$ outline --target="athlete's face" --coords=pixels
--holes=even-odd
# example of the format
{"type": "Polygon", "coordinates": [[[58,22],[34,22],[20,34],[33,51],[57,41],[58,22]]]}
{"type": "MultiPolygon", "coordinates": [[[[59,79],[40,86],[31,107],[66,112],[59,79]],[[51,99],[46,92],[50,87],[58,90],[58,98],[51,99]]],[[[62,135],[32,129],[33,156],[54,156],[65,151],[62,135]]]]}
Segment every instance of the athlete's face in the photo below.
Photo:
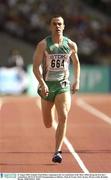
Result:
{"type": "Polygon", "coordinates": [[[64,29],[64,21],[62,17],[55,17],[57,18],[52,18],[50,26],[51,32],[55,34],[55,33],[58,34],[62,34],[64,29]]]}

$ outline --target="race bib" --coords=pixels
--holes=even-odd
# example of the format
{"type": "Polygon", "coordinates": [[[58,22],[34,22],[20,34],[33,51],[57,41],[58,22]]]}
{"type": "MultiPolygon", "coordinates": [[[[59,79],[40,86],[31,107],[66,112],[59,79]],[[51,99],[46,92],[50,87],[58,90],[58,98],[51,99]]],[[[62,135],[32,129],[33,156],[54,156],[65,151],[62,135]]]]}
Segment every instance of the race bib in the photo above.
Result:
{"type": "Polygon", "coordinates": [[[49,55],[49,70],[60,71],[61,70],[65,70],[68,66],[68,60],[69,56],[66,54],[53,54],[49,55]]]}

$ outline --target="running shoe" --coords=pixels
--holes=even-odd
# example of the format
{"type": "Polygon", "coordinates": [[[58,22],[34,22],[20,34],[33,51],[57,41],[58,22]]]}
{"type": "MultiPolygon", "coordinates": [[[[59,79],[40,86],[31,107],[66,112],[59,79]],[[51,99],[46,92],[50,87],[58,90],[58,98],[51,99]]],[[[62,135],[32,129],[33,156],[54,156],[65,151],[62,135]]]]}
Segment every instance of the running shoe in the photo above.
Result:
{"type": "Polygon", "coordinates": [[[62,155],[61,157],[62,151],[57,151],[54,155],[52,159],[52,162],[57,163],[61,163],[62,161],[62,155]]]}

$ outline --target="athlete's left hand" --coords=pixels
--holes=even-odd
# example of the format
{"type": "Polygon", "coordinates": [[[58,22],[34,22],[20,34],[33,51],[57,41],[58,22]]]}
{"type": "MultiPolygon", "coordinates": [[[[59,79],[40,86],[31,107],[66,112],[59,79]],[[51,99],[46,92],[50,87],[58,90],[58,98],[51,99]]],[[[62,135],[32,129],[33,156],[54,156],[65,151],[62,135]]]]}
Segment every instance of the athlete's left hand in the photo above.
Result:
{"type": "Polygon", "coordinates": [[[72,94],[76,93],[79,89],[79,81],[78,83],[77,81],[73,83],[71,89],[72,94]]]}

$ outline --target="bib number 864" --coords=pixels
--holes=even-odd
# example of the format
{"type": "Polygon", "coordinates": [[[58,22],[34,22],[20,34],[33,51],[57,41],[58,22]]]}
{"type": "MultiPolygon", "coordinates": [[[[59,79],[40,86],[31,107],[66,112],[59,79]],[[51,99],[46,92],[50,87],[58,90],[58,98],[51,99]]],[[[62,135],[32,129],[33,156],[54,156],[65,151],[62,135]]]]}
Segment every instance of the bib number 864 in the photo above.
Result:
{"type": "Polygon", "coordinates": [[[63,69],[64,65],[64,60],[58,60],[60,59],[56,60],[54,58],[51,62],[51,67],[54,68],[61,68],[62,67],[63,69]]]}

